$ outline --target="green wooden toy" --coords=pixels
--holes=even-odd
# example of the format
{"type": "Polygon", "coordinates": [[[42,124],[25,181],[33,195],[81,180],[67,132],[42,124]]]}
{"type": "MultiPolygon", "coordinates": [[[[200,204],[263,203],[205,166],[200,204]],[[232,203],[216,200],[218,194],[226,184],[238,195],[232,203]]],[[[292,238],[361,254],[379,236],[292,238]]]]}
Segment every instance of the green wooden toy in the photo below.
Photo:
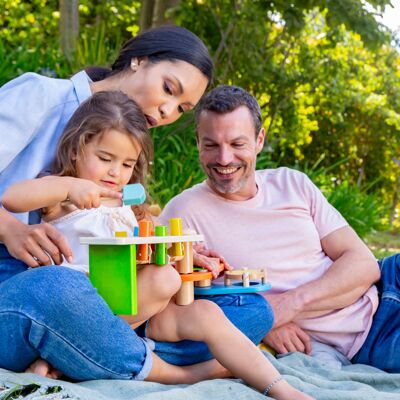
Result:
{"type": "Polygon", "coordinates": [[[142,244],[163,244],[193,242],[200,242],[204,240],[204,235],[194,235],[172,236],[125,237],[107,238],[85,237],[80,238],[81,244],[89,245],[89,278],[93,285],[115,314],[137,315],[137,280],[136,275],[137,269],[136,250],[136,246],[142,244]]]}

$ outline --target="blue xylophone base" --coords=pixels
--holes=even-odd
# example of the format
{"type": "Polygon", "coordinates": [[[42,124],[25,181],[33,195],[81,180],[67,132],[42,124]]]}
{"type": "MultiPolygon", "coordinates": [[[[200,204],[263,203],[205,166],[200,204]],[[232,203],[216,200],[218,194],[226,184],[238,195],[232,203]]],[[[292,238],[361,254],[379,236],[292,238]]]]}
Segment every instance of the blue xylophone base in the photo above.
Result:
{"type": "Polygon", "coordinates": [[[264,284],[256,282],[250,282],[250,287],[244,287],[242,282],[236,282],[229,286],[225,286],[223,282],[219,283],[214,283],[208,287],[194,287],[194,295],[212,295],[227,294],[240,293],[238,294],[247,293],[253,293],[267,291],[271,289],[271,284],[267,283],[264,284]]]}

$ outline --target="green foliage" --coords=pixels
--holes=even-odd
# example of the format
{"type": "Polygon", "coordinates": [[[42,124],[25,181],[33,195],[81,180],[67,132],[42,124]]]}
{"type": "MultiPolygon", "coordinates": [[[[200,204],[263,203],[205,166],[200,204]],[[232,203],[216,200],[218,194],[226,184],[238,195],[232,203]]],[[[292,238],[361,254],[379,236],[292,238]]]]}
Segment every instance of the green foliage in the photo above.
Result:
{"type": "MultiPolygon", "coordinates": [[[[216,68],[215,84],[228,83],[242,86],[255,95],[262,106],[268,142],[258,161],[259,168],[287,165],[309,172],[345,215],[346,195],[355,206],[346,215],[354,214],[354,227],[363,233],[360,221],[376,229],[381,218],[381,205],[390,205],[396,196],[400,169],[392,160],[400,154],[400,53],[390,45],[390,34],[376,22],[362,0],[273,0],[188,0],[178,2],[169,14],[177,24],[187,27],[204,39],[214,59],[216,68]],[[361,207],[368,207],[370,215],[361,215],[361,207]],[[377,198],[376,213],[370,210],[377,198]],[[345,184],[335,186],[332,179],[345,184]]],[[[138,31],[140,1],[117,0],[80,0],[80,39],[74,61],[68,65],[58,49],[58,2],[54,0],[0,0],[0,9],[4,10],[0,16],[0,85],[27,70],[65,77],[88,65],[108,65],[115,57],[122,42],[138,31]]],[[[155,175],[150,190],[154,198],[162,205],[181,190],[203,179],[204,175],[198,163],[194,132],[190,115],[174,125],[153,130],[156,158],[154,166],[155,175]]],[[[368,0],[378,13],[390,0],[368,0]]]]}
{"type": "MultiPolygon", "coordinates": [[[[321,154],[326,154],[320,166],[326,168],[336,163],[335,174],[340,181],[348,180],[351,186],[369,182],[368,193],[377,192],[384,203],[389,205],[395,194],[400,170],[392,160],[400,154],[400,57],[398,51],[391,47],[389,34],[374,19],[360,1],[255,1],[223,1],[181,2],[176,18],[180,23],[191,27],[206,40],[214,55],[217,73],[216,83],[233,83],[244,87],[258,98],[264,113],[264,123],[269,143],[264,156],[272,163],[303,168],[319,161],[321,154]],[[346,159],[344,163],[336,164],[339,159],[346,159]]],[[[379,13],[388,1],[370,1],[379,13]]]]}
{"type": "Polygon", "coordinates": [[[355,185],[351,185],[346,181],[335,187],[327,196],[328,201],[339,211],[360,237],[364,237],[374,231],[378,231],[387,228],[382,222],[384,216],[387,210],[378,194],[373,193],[369,194],[355,185]]]}
{"type": "Polygon", "coordinates": [[[98,66],[109,67],[118,55],[122,42],[121,34],[118,33],[114,36],[110,36],[106,35],[106,24],[102,22],[97,25],[86,29],[82,34],[77,44],[77,47],[74,59],[69,65],[72,71],[80,70],[88,66],[98,66]]]}
{"type": "Polygon", "coordinates": [[[150,193],[153,200],[161,206],[163,206],[174,196],[189,187],[204,180],[205,176],[198,161],[198,157],[192,113],[189,113],[176,123],[170,126],[159,127],[152,130],[152,135],[155,146],[155,153],[153,171],[152,177],[150,183],[150,193]]]}

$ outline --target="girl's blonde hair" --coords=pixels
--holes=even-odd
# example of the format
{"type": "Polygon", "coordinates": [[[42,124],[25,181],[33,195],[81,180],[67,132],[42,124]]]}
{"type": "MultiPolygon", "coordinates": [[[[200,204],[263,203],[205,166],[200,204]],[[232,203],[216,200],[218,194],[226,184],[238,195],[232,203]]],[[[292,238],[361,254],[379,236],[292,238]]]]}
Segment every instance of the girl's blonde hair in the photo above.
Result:
{"type": "Polygon", "coordinates": [[[66,126],[62,135],[59,140],[55,159],[52,170],[53,175],[76,177],[77,173],[75,160],[77,155],[84,153],[85,146],[95,137],[109,130],[114,129],[125,133],[130,136],[137,142],[141,149],[138,159],[136,163],[129,183],[140,183],[144,184],[153,155],[153,147],[151,138],[148,131],[146,119],[136,102],[120,91],[105,91],[95,93],[78,107],[66,126]]]}

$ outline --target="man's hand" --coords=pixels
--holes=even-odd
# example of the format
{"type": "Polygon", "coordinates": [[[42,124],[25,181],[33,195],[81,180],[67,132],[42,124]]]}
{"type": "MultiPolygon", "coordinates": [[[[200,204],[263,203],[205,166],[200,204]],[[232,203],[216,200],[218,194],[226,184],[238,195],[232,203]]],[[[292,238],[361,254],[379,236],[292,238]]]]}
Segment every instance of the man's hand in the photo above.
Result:
{"type": "Polygon", "coordinates": [[[311,354],[311,343],[309,335],[293,322],[290,322],[277,328],[272,329],[263,339],[263,343],[271,347],[275,350],[280,354],[285,354],[289,352],[293,352],[298,351],[307,354],[311,354]]]}
{"type": "Polygon", "coordinates": [[[53,260],[55,264],[62,264],[62,254],[68,262],[72,262],[72,251],[63,235],[55,228],[51,225],[46,223],[35,225],[26,225],[15,219],[7,232],[3,232],[2,239],[9,252],[13,257],[22,261],[30,267],[35,267],[47,265],[51,265],[53,260]]]}
{"type": "Polygon", "coordinates": [[[212,272],[213,278],[217,278],[221,270],[220,264],[222,263],[223,267],[222,271],[227,270],[229,271],[233,269],[226,261],[225,259],[216,252],[212,250],[205,249],[203,245],[199,244],[193,246],[194,252],[193,251],[194,264],[198,266],[206,269],[212,272]]]}

